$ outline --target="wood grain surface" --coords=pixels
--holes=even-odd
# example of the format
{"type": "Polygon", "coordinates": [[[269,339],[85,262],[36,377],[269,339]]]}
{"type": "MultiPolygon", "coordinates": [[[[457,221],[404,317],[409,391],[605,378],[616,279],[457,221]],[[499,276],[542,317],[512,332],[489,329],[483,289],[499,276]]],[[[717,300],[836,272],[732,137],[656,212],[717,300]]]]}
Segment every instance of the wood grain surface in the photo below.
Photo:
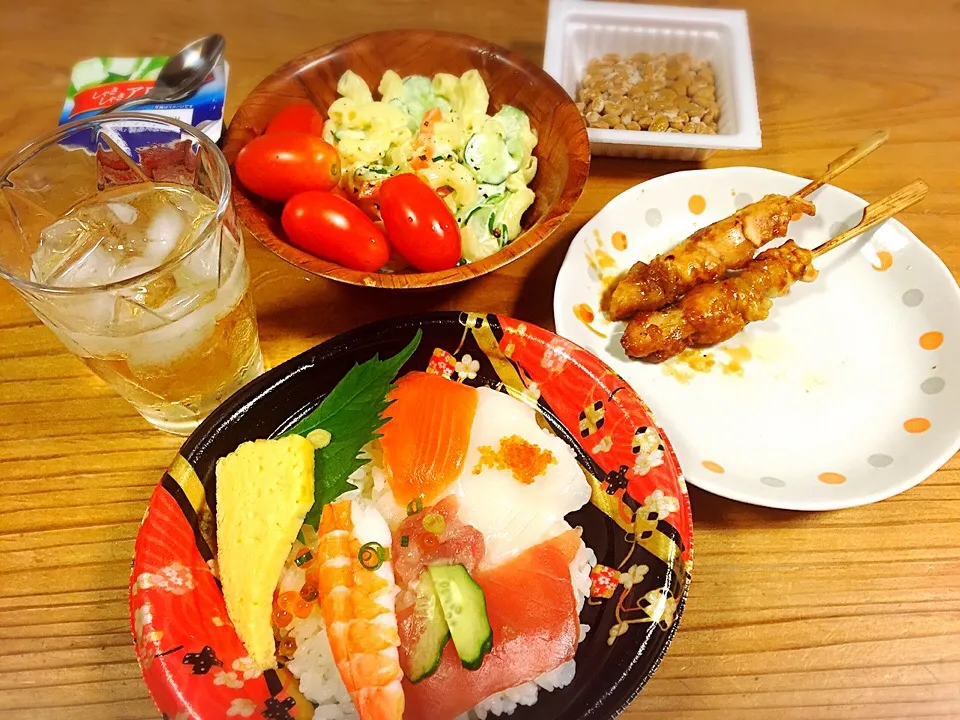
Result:
{"type": "MultiPolygon", "coordinates": [[[[657,674],[624,717],[834,720],[840,718],[960,718],[960,462],[956,457],[930,479],[904,494],[872,506],[819,514],[768,510],[730,502],[691,488],[696,538],[696,572],[680,631],[657,674]]],[[[156,718],[134,659],[125,595],[133,540],[149,495],[180,442],[152,428],[58,343],[7,285],[0,287],[0,718],[156,718]]],[[[929,183],[930,195],[900,218],[954,270],[960,272],[960,33],[960,6],[953,0],[774,3],[767,0],[742,0],[732,4],[748,8],[763,125],[762,151],[716,154],[706,166],[757,165],[811,177],[829,160],[878,127],[891,131],[887,145],[841,178],[841,186],[863,196],[882,197],[917,176],[929,183]]],[[[540,61],[547,8],[542,0],[487,0],[477,3],[270,0],[45,2],[5,4],[0,22],[0,156],[55,124],[75,60],[94,55],[162,54],[206,32],[224,32],[231,66],[228,115],[262,78],[291,57],[342,37],[384,28],[425,27],[472,33],[540,61]]],[[[339,332],[375,318],[432,309],[465,309],[507,313],[552,328],[552,284],[568,243],[580,226],[616,194],[641,180],[689,167],[683,163],[595,159],[585,193],[564,226],[530,254],[487,276],[447,288],[408,295],[352,287],[308,276],[248,240],[263,346],[271,365],[339,332]]]]}

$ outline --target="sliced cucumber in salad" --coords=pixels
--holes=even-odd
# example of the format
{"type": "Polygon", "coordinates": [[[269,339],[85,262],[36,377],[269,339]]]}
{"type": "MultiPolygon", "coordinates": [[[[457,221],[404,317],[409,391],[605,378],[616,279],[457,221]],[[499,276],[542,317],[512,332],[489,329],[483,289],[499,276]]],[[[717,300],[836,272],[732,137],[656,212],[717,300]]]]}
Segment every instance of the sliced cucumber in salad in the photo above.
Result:
{"type": "Polygon", "coordinates": [[[357,175],[382,179],[395,173],[396,172],[396,168],[391,169],[382,165],[372,164],[370,165],[362,166],[358,166],[355,171],[357,175]]]}
{"type": "Polygon", "coordinates": [[[499,220],[498,215],[499,205],[484,205],[474,210],[467,219],[466,226],[472,234],[482,245],[492,241],[496,244],[497,250],[503,247],[508,243],[507,232],[507,226],[499,220]]]}
{"type": "Polygon", "coordinates": [[[404,78],[402,91],[399,99],[390,101],[403,107],[410,117],[408,123],[411,130],[416,133],[424,114],[430,109],[435,107],[449,111],[451,106],[447,99],[438,95],[434,91],[431,79],[425,76],[415,75],[404,78]]]}
{"type": "Polygon", "coordinates": [[[509,150],[507,141],[499,133],[483,130],[470,137],[464,149],[464,161],[474,172],[481,183],[490,184],[499,184],[505,182],[508,176],[519,169],[520,159],[512,156],[509,150]]]}
{"type": "Polygon", "coordinates": [[[522,110],[510,105],[503,105],[499,111],[491,118],[502,127],[507,149],[511,157],[517,163],[517,170],[525,155],[524,138],[529,137],[530,131],[529,117],[522,110]]]}
{"type": "Polygon", "coordinates": [[[505,192],[505,183],[493,184],[480,183],[477,187],[480,204],[485,204],[488,199],[501,195],[505,192]]]}
{"type": "Polygon", "coordinates": [[[471,263],[495,253],[509,242],[507,225],[502,221],[502,208],[508,194],[498,194],[483,200],[471,210],[461,223],[462,227],[461,235],[463,256],[471,263]]]}

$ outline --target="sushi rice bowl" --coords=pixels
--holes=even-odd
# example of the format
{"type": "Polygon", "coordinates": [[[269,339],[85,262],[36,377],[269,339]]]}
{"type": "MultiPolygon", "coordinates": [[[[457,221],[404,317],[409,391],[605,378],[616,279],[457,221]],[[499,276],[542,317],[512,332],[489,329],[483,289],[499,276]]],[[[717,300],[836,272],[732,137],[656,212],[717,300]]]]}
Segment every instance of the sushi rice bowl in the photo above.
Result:
{"type": "MultiPolygon", "coordinates": [[[[418,351],[421,329],[401,352],[385,359],[351,351],[357,363],[323,394],[319,406],[283,409],[256,429],[198,440],[204,459],[188,446],[155,492],[138,541],[131,584],[131,617],[141,666],[157,705],[169,716],[408,720],[474,720],[511,714],[546,701],[547,716],[581,717],[584,711],[619,712],[645,681],[633,668],[653,652],[651,671],[671,638],[689,579],[689,511],[672,451],[663,442],[638,398],[591,356],[577,356],[579,378],[557,359],[561,341],[543,330],[497,318],[508,334],[497,342],[514,353],[507,368],[477,321],[475,339],[468,325],[454,356],[433,344],[418,351]],[[557,691],[572,685],[592,687],[609,672],[626,668],[620,680],[602,681],[603,699],[557,691]],[[172,591],[166,574],[173,569],[187,576],[186,585],[172,591]],[[597,392],[610,399],[604,426],[602,403],[588,398],[597,392]],[[641,485],[624,472],[631,457],[641,485]],[[479,366],[468,352],[490,364],[474,382],[479,366]],[[190,463],[206,462],[202,483],[190,463]]],[[[523,717],[545,716],[533,707],[523,717]]]]}
{"type": "MultiPolygon", "coordinates": [[[[590,589],[590,571],[597,559],[565,517],[590,502],[591,490],[570,448],[537,421],[536,410],[505,392],[465,385],[434,373],[415,371],[402,375],[383,398],[385,409],[373,425],[379,432],[355,454],[358,467],[328,495],[318,517],[295,488],[309,488],[317,475],[309,454],[318,462],[342,431],[324,429],[322,408],[285,438],[247,442],[218,463],[218,529],[223,587],[228,611],[252,657],[265,670],[282,662],[298,680],[301,693],[316,706],[314,718],[329,718],[450,720],[512,713],[518,705],[533,705],[541,692],[563,687],[574,679],[576,647],[589,630],[578,618],[590,589]],[[277,655],[271,655],[262,624],[265,585],[250,581],[250,565],[270,579],[277,573],[258,558],[278,556],[268,543],[232,553],[250,538],[250,529],[239,527],[250,483],[274,483],[293,492],[266,490],[258,498],[286,530],[274,539],[288,550],[273,593],[270,618],[277,655]],[[303,512],[307,516],[294,540],[288,536],[303,512]]],[[[343,424],[332,418],[327,426],[337,429],[343,424]]]]}

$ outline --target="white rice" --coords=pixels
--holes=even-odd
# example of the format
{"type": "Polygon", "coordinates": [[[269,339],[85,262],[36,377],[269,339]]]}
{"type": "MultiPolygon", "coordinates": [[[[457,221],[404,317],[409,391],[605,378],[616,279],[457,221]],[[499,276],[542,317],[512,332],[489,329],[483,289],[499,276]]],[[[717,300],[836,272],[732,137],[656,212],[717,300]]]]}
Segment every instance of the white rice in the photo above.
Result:
{"type": "Polygon", "coordinates": [[[345,686],[334,661],[325,629],[319,615],[318,609],[307,620],[301,620],[291,633],[297,641],[297,649],[292,660],[286,665],[298,680],[301,692],[317,706],[313,716],[315,720],[355,720],[358,716],[353,701],[345,686]]]}
{"type": "MultiPolygon", "coordinates": [[[[318,605],[307,619],[294,618],[289,627],[291,634],[297,642],[297,649],[287,666],[299,681],[301,693],[318,706],[314,714],[315,720],[357,720],[358,714],[334,661],[318,605]]],[[[483,700],[456,720],[484,720],[489,716],[511,715],[519,706],[531,706],[537,703],[540,690],[551,691],[565,687],[573,681],[576,671],[576,661],[572,659],[533,680],[495,694],[483,700]]],[[[569,566],[578,615],[582,610],[590,591],[590,571],[596,563],[596,554],[581,541],[580,551],[569,566]]],[[[374,457],[374,461],[357,470],[350,478],[360,491],[352,494],[375,498],[384,491],[385,483],[384,473],[374,457]]],[[[299,590],[304,581],[304,572],[295,566],[286,570],[279,585],[280,591],[299,590]]],[[[580,623],[579,643],[583,641],[590,629],[588,625],[580,623]]]]}

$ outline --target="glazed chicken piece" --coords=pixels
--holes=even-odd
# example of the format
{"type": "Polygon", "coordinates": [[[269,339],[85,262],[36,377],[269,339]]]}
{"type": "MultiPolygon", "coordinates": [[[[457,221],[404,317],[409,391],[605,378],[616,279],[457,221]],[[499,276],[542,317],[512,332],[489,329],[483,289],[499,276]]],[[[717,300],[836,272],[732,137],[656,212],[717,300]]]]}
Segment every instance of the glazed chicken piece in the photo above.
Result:
{"type": "Polygon", "coordinates": [[[686,348],[712,345],[733,337],[749,323],[765,319],[769,314],[773,298],[786,295],[793,284],[799,280],[810,282],[816,278],[812,252],[788,240],[783,245],[762,252],[738,273],[721,280],[702,284],[693,288],[677,303],[661,310],[637,313],[629,322],[621,339],[621,344],[629,357],[643,359],[649,362],[660,362],[678,354],[686,348]]]}
{"type": "Polygon", "coordinates": [[[657,310],[672,303],[698,285],[718,280],[728,271],[744,267],[752,259],[756,249],[786,234],[789,222],[799,220],[802,214],[815,215],[815,206],[803,198],[771,194],[741,209],[732,215],[697,231],[671,250],[656,257],[648,263],[638,262],[618,281],[606,299],[608,317],[613,320],[624,320],[636,313],[657,310]]]}

